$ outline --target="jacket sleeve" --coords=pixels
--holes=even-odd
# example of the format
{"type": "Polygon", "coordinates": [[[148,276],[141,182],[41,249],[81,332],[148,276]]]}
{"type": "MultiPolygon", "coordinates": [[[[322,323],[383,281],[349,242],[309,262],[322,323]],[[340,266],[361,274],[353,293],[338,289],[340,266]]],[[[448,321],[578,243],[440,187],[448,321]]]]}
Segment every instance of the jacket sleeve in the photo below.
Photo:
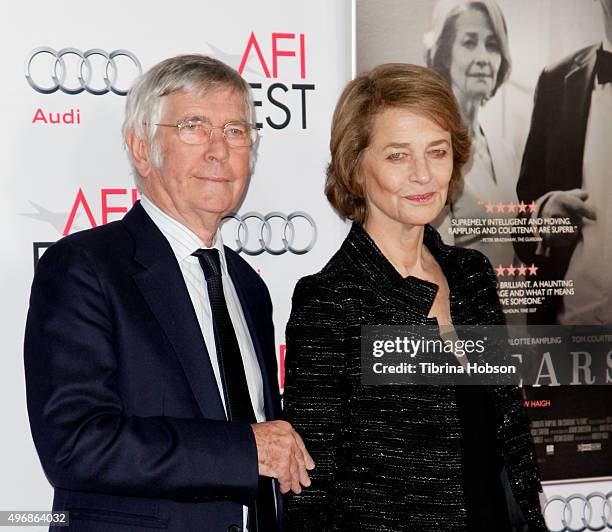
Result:
{"type": "MultiPolygon", "coordinates": [[[[539,501],[539,494],[542,490],[534,445],[530,432],[529,420],[523,402],[522,391],[516,386],[489,386],[488,390],[494,410],[497,414],[497,439],[501,455],[515,500],[528,524],[528,532],[547,532],[539,501]]],[[[495,273],[487,258],[482,256],[486,277],[485,305],[491,309],[491,325],[505,325],[505,320],[502,307],[497,296],[495,273]]]]}
{"type": "Polygon", "coordinates": [[[196,418],[144,417],[129,415],[121,397],[116,347],[117,340],[111,299],[103,289],[96,263],[82,247],[64,241],[49,248],[39,262],[33,283],[25,335],[24,351],[28,409],[33,438],[46,475],[53,486],[63,489],[120,495],[191,500],[226,499],[247,504],[255,497],[258,476],[257,453],[253,434],[249,424],[196,418]]]}
{"type": "Polygon", "coordinates": [[[330,529],[330,514],[334,507],[334,489],[338,455],[337,451],[342,429],[342,413],[344,399],[347,395],[344,365],[346,354],[346,342],[339,301],[332,288],[320,285],[314,277],[307,277],[298,282],[293,296],[292,309],[286,332],[286,371],[284,400],[286,417],[302,437],[317,467],[310,474],[312,485],[304,489],[300,495],[289,494],[285,510],[284,524],[287,531],[325,531],[330,529]]]}

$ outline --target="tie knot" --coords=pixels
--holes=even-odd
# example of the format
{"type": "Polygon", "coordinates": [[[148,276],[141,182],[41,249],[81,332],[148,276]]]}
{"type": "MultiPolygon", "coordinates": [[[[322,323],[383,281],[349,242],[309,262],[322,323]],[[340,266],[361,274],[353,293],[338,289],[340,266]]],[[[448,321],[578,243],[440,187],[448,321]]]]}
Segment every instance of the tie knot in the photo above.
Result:
{"type": "Polygon", "coordinates": [[[198,258],[205,277],[207,279],[214,277],[221,277],[221,272],[220,259],[218,250],[215,247],[210,249],[197,249],[192,255],[198,258]]]}

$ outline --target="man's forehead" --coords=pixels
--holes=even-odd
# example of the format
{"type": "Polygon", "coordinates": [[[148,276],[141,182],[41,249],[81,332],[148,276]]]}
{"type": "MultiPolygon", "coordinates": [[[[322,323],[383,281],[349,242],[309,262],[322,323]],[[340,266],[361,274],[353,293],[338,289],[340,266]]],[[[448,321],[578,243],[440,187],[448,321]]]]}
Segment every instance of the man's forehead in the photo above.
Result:
{"type": "Polygon", "coordinates": [[[186,116],[190,115],[206,117],[222,117],[230,119],[245,119],[245,103],[241,94],[236,90],[230,87],[219,87],[212,89],[200,88],[187,91],[183,90],[175,91],[164,97],[163,114],[182,115],[186,116]]]}

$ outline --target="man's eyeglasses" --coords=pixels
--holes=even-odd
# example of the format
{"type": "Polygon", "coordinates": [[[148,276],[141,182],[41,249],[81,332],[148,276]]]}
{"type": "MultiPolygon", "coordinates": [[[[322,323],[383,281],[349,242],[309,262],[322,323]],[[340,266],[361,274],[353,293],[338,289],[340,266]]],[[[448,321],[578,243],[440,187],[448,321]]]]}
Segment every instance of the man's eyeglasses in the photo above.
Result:
{"type": "Polygon", "coordinates": [[[253,124],[242,122],[230,122],[222,126],[214,126],[207,122],[195,119],[187,119],[174,124],[154,124],[157,126],[178,128],[179,137],[182,142],[192,145],[200,145],[205,144],[211,141],[213,130],[218,129],[222,130],[223,136],[227,143],[231,147],[248,147],[253,145],[257,141],[258,135],[257,127],[253,124]]]}

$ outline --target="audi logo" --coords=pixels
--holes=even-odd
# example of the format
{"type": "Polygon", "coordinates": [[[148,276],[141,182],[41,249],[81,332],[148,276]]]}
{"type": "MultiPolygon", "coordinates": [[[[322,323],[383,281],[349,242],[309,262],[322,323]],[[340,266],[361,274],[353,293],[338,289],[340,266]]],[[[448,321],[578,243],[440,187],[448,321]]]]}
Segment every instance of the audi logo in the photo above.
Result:
{"type": "Polygon", "coordinates": [[[235,245],[234,251],[253,256],[266,252],[275,255],[281,255],[288,252],[298,255],[305,254],[313,248],[317,238],[317,229],[314,219],[308,214],[299,210],[288,215],[275,211],[265,215],[255,212],[248,212],[244,214],[235,214],[225,217],[222,222],[222,229],[224,241],[230,245],[232,241],[235,245]]]}
{"type": "Polygon", "coordinates": [[[75,95],[85,91],[94,95],[102,95],[111,91],[118,95],[125,96],[134,79],[142,73],[141,64],[135,55],[128,50],[118,49],[109,53],[100,49],[90,49],[84,52],[74,48],[64,48],[58,51],[48,47],[40,47],[33,50],[27,58],[25,68],[25,77],[32,88],[38,92],[45,94],[50,94],[60,90],[66,94],[75,95]],[[126,57],[133,66],[125,65],[125,60],[121,60],[121,67],[122,87],[118,87],[119,67],[115,58],[126,57]],[[49,64],[44,68],[44,56],[50,56],[49,64]],[[68,68],[67,62],[71,63],[72,68],[68,68]],[[103,58],[93,61],[92,58],[103,58]]]}
{"type": "Polygon", "coordinates": [[[606,494],[599,492],[593,492],[585,496],[581,494],[573,494],[567,497],[553,496],[545,502],[544,514],[549,532],[569,532],[600,531],[607,528],[612,530],[612,490],[606,494]]]}

